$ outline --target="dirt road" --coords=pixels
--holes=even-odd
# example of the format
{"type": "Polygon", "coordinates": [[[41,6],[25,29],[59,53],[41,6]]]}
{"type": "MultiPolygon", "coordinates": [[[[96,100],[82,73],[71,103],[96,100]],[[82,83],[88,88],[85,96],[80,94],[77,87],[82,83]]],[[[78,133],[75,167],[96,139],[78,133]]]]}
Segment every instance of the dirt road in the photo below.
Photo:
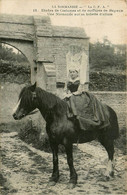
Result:
{"type": "Polygon", "coordinates": [[[104,172],[106,167],[107,161],[107,155],[105,151],[100,145],[86,144],[79,145],[78,148],[74,152],[74,163],[76,170],[78,174],[78,183],[76,187],[71,190],[67,189],[67,184],[69,180],[69,172],[65,154],[60,154],[59,159],[60,177],[59,181],[56,185],[52,187],[48,187],[47,184],[52,171],[52,154],[41,151],[36,149],[20,140],[16,132],[10,133],[1,133],[1,151],[2,161],[0,178],[1,190],[1,195],[46,195],[44,194],[69,195],[89,194],[93,195],[96,194],[101,195],[106,194],[104,195],[110,194],[114,195],[117,194],[127,194],[127,192],[125,189],[125,156],[122,155],[120,151],[116,151],[115,160],[115,174],[114,178],[109,181],[105,181],[104,172]]]}

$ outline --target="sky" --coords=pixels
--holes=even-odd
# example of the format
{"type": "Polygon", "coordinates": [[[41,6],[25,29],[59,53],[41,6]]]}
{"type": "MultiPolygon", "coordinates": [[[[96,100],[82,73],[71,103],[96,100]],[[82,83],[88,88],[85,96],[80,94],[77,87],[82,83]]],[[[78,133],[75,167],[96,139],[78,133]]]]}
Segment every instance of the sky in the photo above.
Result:
{"type": "MultiPolygon", "coordinates": [[[[0,14],[4,14],[27,15],[47,15],[48,12],[42,12],[41,9],[45,9],[45,10],[49,9],[54,11],[56,8],[59,9],[59,12],[62,13],[64,12],[60,10],[66,10],[66,8],[58,8],[58,6],[77,6],[76,10],[80,9],[82,14],[82,9],[86,10],[85,14],[86,13],[100,13],[102,12],[97,12],[97,10],[104,10],[104,9],[108,10],[107,15],[102,16],[88,15],[81,16],[81,14],[78,16],[52,16],[50,15],[52,25],[67,26],[82,27],[85,31],[91,42],[96,42],[97,40],[101,41],[105,35],[113,44],[123,44],[127,43],[127,24],[126,20],[127,14],[127,5],[126,0],[91,0],[36,0],[21,0],[23,1],[15,0],[0,0],[0,14]],[[112,13],[114,15],[108,15],[112,13]],[[33,11],[33,10],[37,10],[38,11],[33,11]]],[[[72,8],[67,8],[67,10],[71,9],[72,11],[72,8]]],[[[56,15],[56,12],[52,12],[55,13],[56,15]]]]}

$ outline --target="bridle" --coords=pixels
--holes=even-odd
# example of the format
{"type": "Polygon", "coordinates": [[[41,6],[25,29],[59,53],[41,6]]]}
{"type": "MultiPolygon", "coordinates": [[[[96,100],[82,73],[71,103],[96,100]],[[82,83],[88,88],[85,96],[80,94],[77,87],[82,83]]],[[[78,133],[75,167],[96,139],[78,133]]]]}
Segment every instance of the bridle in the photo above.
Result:
{"type": "Polygon", "coordinates": [[[32,91],[32,101],[36,99],[37,97],[35,90],[33,93],[32,91]]]}

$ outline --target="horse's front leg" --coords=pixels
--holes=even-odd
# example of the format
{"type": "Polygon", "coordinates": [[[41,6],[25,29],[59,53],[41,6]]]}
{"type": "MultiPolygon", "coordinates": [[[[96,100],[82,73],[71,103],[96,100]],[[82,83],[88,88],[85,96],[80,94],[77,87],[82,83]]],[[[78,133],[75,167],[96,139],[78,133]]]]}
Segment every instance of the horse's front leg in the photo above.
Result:
{"type": "Polygon", "coordinates": [[[73,148],[72,144],[67,145],[69,144],[65,145],[66,155],[67,153],[67,161],[69,166],[70,172],[70,179],[68,187],[70,188],[74,188],[77,183],[77,174],[74,167],[73,162],[73,148]]]}
{"type": "Polygon", "coordinates": [[[53,169],[52,176],[51,176],[49,181],[49,185],[55,185],[59,178],[59,174],[58,159],[58,145],[54,144],[55,143],[50,143],[51,149],[52,149],[53,159],[53,169]]]}

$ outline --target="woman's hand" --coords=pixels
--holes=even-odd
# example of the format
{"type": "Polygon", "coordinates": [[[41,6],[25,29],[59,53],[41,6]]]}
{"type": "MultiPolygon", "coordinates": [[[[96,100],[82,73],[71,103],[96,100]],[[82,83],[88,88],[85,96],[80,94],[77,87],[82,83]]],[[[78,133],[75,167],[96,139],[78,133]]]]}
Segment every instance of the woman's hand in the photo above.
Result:
{"type": "Polygon", "coordinates": [[[74,94],[72,95],[79,95],[83,92],[77,91],[72,93],[74,94]]]}
{"type": "Polygon", "coordinates": [[[64,98],[68,98],[73,95],[72,94],[68,89],[68,92],[66,94],[65,92],[63,96],[64,98]]]}
{"type": "Polygon", "coordinates": [[[70,94],[66,94],[66,96],[68,99],[71,95],[72,97],[72,93],[70,94]]]}

